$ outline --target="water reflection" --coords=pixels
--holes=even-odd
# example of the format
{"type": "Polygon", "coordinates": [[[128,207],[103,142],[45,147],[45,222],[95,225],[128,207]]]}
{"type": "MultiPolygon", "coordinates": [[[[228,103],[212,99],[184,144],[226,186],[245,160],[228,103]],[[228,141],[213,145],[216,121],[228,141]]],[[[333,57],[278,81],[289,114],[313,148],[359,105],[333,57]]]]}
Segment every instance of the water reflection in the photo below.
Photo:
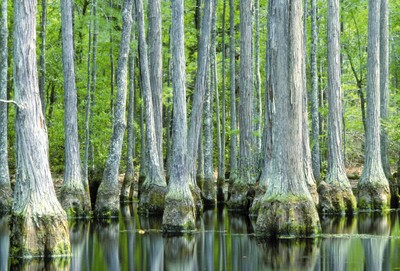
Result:
{"type": "Polygon", "coordinates": [[[122,207],[120,219],[112,221],[98,221],[86,222],[78,220],[70,223],[70,235],[73,255],[71,259],[38,260],[27,262],[15,260],[11,264],[7,261],[9,232],[6,218],[0,218],[0,271],[11,270],[124,270],[276,270],[392,270],[400,267],[400,238],[400,226],[397,212],[389,215],[369,214],[360,214],[353,218],[321,218],[323,234],[320,238],[296,240],[291,239],[259,242],[254,235],[252,222],[247,215],[229,212],[224,209],[207,210],[197,219],[198,232],[178,237],[163,237],[161,231],[161,218],[142,217],[137,214],[136,206],[128,205],[122,207]]]}

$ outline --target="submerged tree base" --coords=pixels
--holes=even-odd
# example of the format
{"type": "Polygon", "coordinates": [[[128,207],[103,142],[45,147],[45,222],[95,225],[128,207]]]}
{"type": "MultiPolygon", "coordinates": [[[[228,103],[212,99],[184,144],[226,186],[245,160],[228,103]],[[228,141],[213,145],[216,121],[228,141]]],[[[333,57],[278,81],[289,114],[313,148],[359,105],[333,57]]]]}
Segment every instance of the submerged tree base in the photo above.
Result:
{"type": "Polygon", "coordinates": [[[224,190],[225,179],[223,178],[218,178],[217,181],[217,202],[221,203],[225,201],[224,190]]]}
{"type": "Polygon", "coordinates": [[[193,199],[195,207],[196,214],[201,214],[201,213],[203,210],[203,204],[201,190],[198,185],[191,185],[191,184],[189,185],[190,189],[193,199]]]}
{"type": "Polygon", "coordinates": [[[319,203],[318,208],[321,213],[326,214],[351,214],[355,212],[357,208],[356,198],[354,196],[350,186],[342,185],[338,183],[333,184],[329,184],[325,182],[321,182],[318,187],[319,199],[319,203]]]}
{"type": "Polygon", "coordinates": [[[6,214],[10,213],[12,205],[12,191],[10,186],[8,185],[0,185],[0,214],[6,214]]]}
{"type": "Polygon", "coordinates": [[[189,189],[175,187],[170,189],[165,199],[165,209],[163,217],[162,227],[163,233],[181,233],[186,231],[195,230],[195,218],[196,210],[193,198],[189,190],[189,189]]]}
{"type": "Polygon", "coordinates": [[[165,202],[165,197],[168,190],[167,186],[162,186],[154,184],[148,184],[150,185],[142,184],[142,190],[140,194],[139,206],[138,213],[151,214],[161,214],[164,212],[165,202]]]}
{"type": "Polygon", "coordinates": [[[103,180],[100,186],[97,193],[96,204],[94,212],[95,217],[100,218],[105,218],[118,217],[120,208],[119,207],[119,191],[118,187],[114,188],[105,184],[103,180]]]}
{"type": "Polygon", "coordinates": [[[265,185],[256,185],[254,189],[255,191],[255,196],[251,206],[249,210],[249,215],[253,217],[257,217],[258,216],[262,201],[264,197],[266,190],[266,189],[265,185]]]}
{"type": "Polygon", "coordinates": [[[216,191],[214,181],[214,179],[205,179],[204,181],[203,188],[201,192],[201,196],[203,200],[204,207],[207,208],[214,207],[216,203],[216,191]]]}
{"type": "Polygon", "coordinates": [[[67,219],[65,215],[51,215],[33,214],[28,211],[27,214],[12,214],[10,224],[11,228],[10,245],[11,243],[10,256],[18,258],[52,257],[63,257],[70,256],[71,252],[67,219]]]}
{"type": "Polygon", "coordinates": [[[89,193],[84,190],[84,188],[78,188],[73,186],[69,186],[63,185],[60,190],[60,202],[63,208],[67,213],[68,217],[91,217],[91,204],[90,200],[89,193]]]}
{"type": "Polygon", "coordinates": [[[399,186],[397,182],[397,179],[392,177],[392,178],[389,179],[390,192],[391,196],[391,204],[390,204],[392,208],[398,208],[400,205],[400,201],[399,186]]]}
{"type": "Polygon", "coordinates": [[[366,183],[360,184],[359,182],[358,189],[358,210],[374,210],[385,211],[390,208],[390,202],[391,198],[389,186],[384,184],[378,183],[366,183]]]}
{"type": "Polygon", "coordinates": [[[253,201],[254,197],[254,191],[255,190],[251,189],[250,185],[243,182],[234,181],[229,188],[229,192],[230,196],[228,200],[227,205],[229,210],[233,210],[248,211],[253,201]]]}
{"type": "Polygon", "coordinates": [[[125,173],[124,179],[122,185],[120,195],[120,202],[124,203],[131,202],[133,197],[133,191],[131,196],[131,190],[133,186],[134,188],[134,174],[125,173]]]}
{"type": "Polygon", "coordinates": [[[281,195],[277,196],[271,196],[263,199],[261,205],[256,226],[256,233],[260,238],[275,237],[299,237],[312,236],[321,232],[321,228],[317,210],[312,199],[304,196],[288,195],[281,195]]]}

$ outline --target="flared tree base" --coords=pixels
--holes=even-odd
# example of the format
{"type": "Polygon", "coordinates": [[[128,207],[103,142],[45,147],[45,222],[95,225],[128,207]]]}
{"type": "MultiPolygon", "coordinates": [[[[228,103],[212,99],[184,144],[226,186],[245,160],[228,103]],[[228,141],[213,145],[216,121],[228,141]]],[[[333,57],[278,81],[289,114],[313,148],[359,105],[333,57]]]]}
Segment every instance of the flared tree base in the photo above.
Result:
{"type": "Polygon", "coordinates": [[[60,190],[60,202],[63,208],[67,213],[68,217],[74,217],[72,218],[83,217],[91,217],[91,205],[89,193],[85,191],[83,187],[79,188],[73,186],[69,186],[63,185],[60,190]]]}
{"type": "Polygon", "coordinates": [[[400,202],[399,185],[397,181],[397,179],[392,177],[389,181],[390,190],[391,198],[391,204],[390,204],[392,208],[397,208],[400,206],[400,202]]]}
{"type": "Polygon", "coordinates": [[[321,182],[318,187],[319,198],[319,202],[318,209],[322,214],[341,215],[346,213],[349,214],[356,212],[357,206],[356,199],[352,191],[350,186],[340,185],[339,183],[329,184],[325,182],[321,182]]]}
{"type": "Polygon", "coordinates": [[[142,185],[142,190],[140,196],[139,203],[139,207],[138,212],[144,214],[162,214],[164,210],[165,204],[165,197],[168,190],[167,186],[160,186],[155,184],[151,184],[147,185],[142,185]]]}
{"type": "Polygon", "coordinates": [[[249,185],[243,182],[234,181],[231,185],[229,189],[229,192],[230,196],[227,203],[228,210],[248,211],[251,205],[254,198],[254,193],[250,192],[255,190],[251,190],[249,185]]]}
{"type": "Polygon", "coordinates": [[[358,185],[358,208],[360,211],[365,210],[372,210],[385,211],[390,208],[390,202],[391,198],[389,186],[384,184],[378,183],[364,183],[358,185]]]}
{"type": "MultiPolygon", "coordinates": [[[[134,186],[134,176],[135,175],[126,173],[122,184],[120,195],[120,202],[125,203],[132,202],[132,199],[130,191],[131,191],[131,187],[134,186]]],[[[133,192],[132,195],[133,197],[133,192]]]]}
{"type": "Polygon", "coordinates": [[[12,205],[12,191],[10,186],[8,185],[0,185],[0,213],[1,215],[10,213],[12,205]]]}
{"type": "Polygon", "coordinates": [[[21,258],[50,257],[66,257],[71,255],[71,251],[69,238],[68,223],[67,219],[65,215],[53,215],[33,214],[28,211],[27,214],[12,214],[10,223],[11,229],[10,244],[11,246],[10,253],[12,257],[21,258]]]}
{"type": "Polygon", "coordinates": [[[162,229],[164,233],[171,234],[178,234],[195,229],[195,218],[196,210],[192,195],[190,193],[189,189],[175,188],[170,188],[170,189],[165,199],[165,210],[163,216],[162,229]]]}
{"type": "Polygon", "coordinates": [[[223,178],[218,178],[217,181],[217,202],[219,203],[223,203],[225,200],[224,189],[225,179],[223,178]]]}
{"type": "Polygon", "coordinates": [[[255,196],[251,206],[249,210],[249,215],[252,217],[257,217],[261,206],[262,200],[264,197],[266,190],[266,189],[265,185],[256,185],[254,189],[255,191],[255,196]]]}
{"type": "Polygon", "coordinates": [[[203,188],[201,192],[201,196],[203,200],[204,208],[210,208],[215,206],[216,202],[216,191],[214,181],[214,179],[205,179],[204,181],[203,188]]]}
{"type": "Polygon", "coordinates": [[[97,193],[96,204],[94,212],[95,217],[100,218],[105,218],[118,217],[120,208],[119,201],[119,191],[117,186],[117,188],[113,188],[106,185],[104,181],[103,181],[100,186],[97,193]]]}
{"type": "Polygon", "coordinates": [[[196,214],[201,214],[203,210],[203,204],[201,190],[199,186],[195,185],[189,185],[190,189],[193,199],[195,207],[196,214]]]}
{"type": "Polygon", "coordinates": [[[290,195],[282,195],[270,196],[263,199],[261,205],[256,225],[256,233],[259,238],[284,237],[301,237],[312,236],[321,232],[321,228],[317,210],[311,198],[289,194],[290,195]]]}

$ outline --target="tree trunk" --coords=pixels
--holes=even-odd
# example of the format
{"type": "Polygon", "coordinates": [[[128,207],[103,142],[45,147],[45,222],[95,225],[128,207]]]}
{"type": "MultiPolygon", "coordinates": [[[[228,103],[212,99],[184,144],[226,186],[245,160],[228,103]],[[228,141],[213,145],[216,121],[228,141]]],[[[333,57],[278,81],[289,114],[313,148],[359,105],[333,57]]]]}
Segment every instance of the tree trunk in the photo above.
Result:
{"type": "Polygon", "coordinates": [[[225,66],[226,64],[225,30],[225,26],[226,20],[225,22],[226,12],[226,0],[223,0],[222,29],[222,68],[221,72],[222,82],[222,106],[221,110],[222,114],[221,125],[222,123],[221,144],[221,151],[219,156],[217,184],[217,201],[220,202],[224,201],[223,188],[225,181],[225,159],[226,137],[226,80],[225,76],[226,76],[225,66]]]}
{"type": "Polygon", "coordinates": [[[40,57],[40,61],[39,66],[40,64],[39,72],[40,70],[39,83],[39,90],[42,108],[44,118],[45,116],[46,118],[46,113],[45,92],[46,70],[46,60],[45,56],[46,50],[46,37],[47,15],[47,1],[43,0],[41,2],[42,9],[41,20],[40,26],[41,25],[40,37],[41,39],[40,50],[41,52],[40,57]]]}
{"type": "Polygon", "coordinates": [[[311,103],[312,125],[312,162],[313,174],[315,179],[318,184],[321,180],[321,168],[319,140],[319,101],[318,86],[317,49],[318,36],[317,29],[317,7],[316,0],[311,0],[311,30],[312,34],[311,57],[311,85],[312,89],[311,94],[311,103]]]}
{"type": "MultiPolygon", "coordinates": [[[[133,161],[135,144],[134,146],[134,130],[135,106],[135,75],[135,51],[132,47],[135,40],[135,32],[131,30],[130,50],[128,62],[129,68],[129,88],[128,109],[127,116],[128,114],[127,129],[127,144],[126,165],[126,169],[124,178],[121,189],[120,196],[120,202],[128,202],[132,200],[133,193],[134,187],[134,166],[133,161]]],[[[132,15],[135,14],[134,7],[132,10],[132,15]]]]}
{"type": "Polygon", "coordinates": [[[117,71],[117,90],[115,112],[113,124],[113,133],[111,138],[110,149],[101,183],[97,193],[95,213],[96,217],[107,217],[119,215],[119,198],[118,175],[120,163],[123,142],[123,138],[126,124],[125,116],[126,108],[127,69],[127,65],[130,46],[131,29],[133,24],[132,11],[133,0],[125,0],[122,9],[122,22],[123,20],[117,71]]]}
{"type": "Polygon", "coordinates": [[[380,133],[381,147],[381,157],[383,169],[386,177],[389,181],[390,185],[392,202],[397,206],[399,202],[399,195],[398,188],[396,182],[392,180],[390,165],[389,154],[389,140],[387,131],[386,126],[388,124],[389,112],[389,52],[388,19],[389,15],[388,6],[388,0],[381,0],[380,21],[380,43],[379,47],[380,53],[380,117],[383,122],[380,133]]]}
{"type": "Polygon", "coordinates": [[[228,201],[228,209],[234,209],[245,210],[249,208],[249,204],[247,194],[250,188],[256,181],[256,172],[258,164],[255,161],[255,154],[253,130],[253,118],[254,80],[252,54],[252,41],[253,25],[252,20],[253,0],[242,0],[240,4],[240,79],[239,108],[240,112],[239,117],[240,136],[239,147],[239,161],[237,174],[237,178],[234,180],[230,189],[231,195],[228,201]]]}
{"type": "Polygon", "coordinates": [[[165,195],[167,192],[167,186],[162,168],[159,162],[159,155],[157,145],[156,128],[154,118],[154,110],[152,98],[152,92],[150,78],[147,46],[145,36],[145,28],[143,6],[142,0],[135,0],[136,5],[139,39],[140,68],[141,72],[141,83],[142,93],[144,100],[146,124],[146,158],[148,158],[148,169],[145,180],[141,188],[141,191],[139,205],[140,211],[146,213],[162,213],[164,209],[165,199],[165,195]]]}
{"type": "Polygon", "coordinates": [[[257,222],[256,231],[260,236],[302,236],[315,234],[321,230],[317,211],[307,187],[306,177],[303,170],[304,160],[302,145],[297,143],[302,142],[302,107],[303,77],[304,61],[302,21],[302,0],[296,0],[276,1],[272,0],[269,3],[269,26],[268,37],[270,54],[267,60],[273,68],[268,70],[267,77],[267,91],[270,98],[269,115],[271,119],[272,143],[271,160],[267,163],[263,173],[266,177],[267,191],[262,201],[257,222]]]}
{"type": "Polygon", "coordinates": [[[204,6],[203,18],[202,22],[200,38],[198,50],[197,69],[195,87],[192,108],[190,119],[190,124],[188,134],[188,153],[187,158],[188,160],[187,165],[191,188],[194,198],[197,210],[201,210],[202,206],[201,198],[199,189],[195,181],[197,152],[202,121],[203,106],[205,98],[206,78],[207,74],[208,58],[210,51],[211,22],[212,14],[212,10],[214,7],[214,0],[205,1],[204,6]]]}
{"type": "Polygon", "coordinates": [[[64,85],[64,108],[65,154],[65,162],[64,181],[61,190],[60,202],[67,214],[72,217],[88,216],[91,210],[91,206],[89,192],[89,188],[85,178],[83,178],[82,173],[80,154],[80,147],[78,137],[77,98],[75,80],[74,54],[73,35],[73,20],[72,16],[73,10],[73,0],[61,0],[62,29],[62,50],[64,85]]]}
{"type": "Polygon", "coordinates": [[[195,228],[195,206],[189,185],[190,183],[188,168],[188,153],[186,107],[186,91],[185,87],[186,77],[185,71],[184,30],[184,4],[183,0],[172,0],[172,17],[171,40],[172,44],[173,96],[173,129],[172,136],[172,163],[171,172],[163,217],[162,227],[164,232],[179,232],[195,228]]]}
{"type": "Polygon", "coordinates": [[[256,154],[258,155],[261,150],[262,134],[262,106],[261,85],[260,62],[260,20],[259,16],[260,10],[260,5],[259,0],[255,0],[255,17],[254,15],[255,26],[254,59],[255,65],[254,63],[255,75],[255,91],[256,95],[255,112],[256,112],[255,117],[255,124],[256,122],[255,130],[256,135],[257,133],[256,140],[256,146],[257,150],[256,154]]]}
{"type": "Polygon", "coordinates": [[[14,202],[12,209],[11,226],[11,251],[13,257],[39,257],[61,255],[67,255],[71,253],[70,248],[67,216],[57,199],[51,176],[49,163],[47,130],[45,125],[40,102],[37,69],[36,51],[36,0],[30,0],[14,2],[14,38],[13,42],[14,54],[14,79],[15,101],[17,105],[15,124],[16,134],[17,168],[14,202]]]}
{"type": "Polygon", "coordinates": [[[328,169],[326,181],[321,183],[318,188],[320,196],[320,201],[319,208],[322,213],[331,213],[338,214],[345,213],[352,214],[356,209],[356,200],[352,192],[351,186],[346,174],[343,152],[342,133],[343,126],[342,119],[343,108],[342,103],[340,55],[340,13],[339,0],[328,0],[328,23],[327,42],[328,46],[327,50],[328,56],[328,102],[329,106],[328,123],[328,169]]]}
{"type": "Polygon", "coordinates": [[[112,14],[113,12],[113,0],[109,0],[110,6],[110,15],[108,16],[109,26],[110,27],[109,34],[110,35],[109,39],[110,49],[109,53],[110,63],[110,98],[111,96],[110,103],[110,110],[111,122],[113,122],[114,112],[114,85],[114,77],[115,79],[114,70],[115,70],[114,65],[113,44],[113,32],[112,34],[113,26],[112,14]]]}
{"type": "Polygon", "coordinates": [[[235,59],[236,55],[235,36],[235,23],[234,25],[235,17],[235,13],[234,0],[230,0],[230,112],[231,116],[230,121],[231,130],[230,137],[230,181],[232,181],[236,178],[237,172],[237,136],[236,129],[237,131],[236,108],[236,66],[235,59]]]}
{"type": "Polygon", "coordinates": [[[388,180],[386,179],[381,162],[380,134],[380,97],[379,93],[380,83],[380,60],[379,42],[380,38],[379,31],[380,6],[381,0],[369,0],[368,11],[368,52],[367,75],[367,106],[366,131],[365,158],[363,171],[358,186],[358,205],[359,209],[375,209],[384,210],[390,207],[390,192],[388,180]]]}
{"type": "MultiPolygon", "coordinates": [[[[8,163],[8,107],[6,102],[0,102],[0,209],[0,213],[6,213],[10,211],[12,202],[12,192],[10,182],[8,163]]],[[[7,100],[7,81],[8,59],[8,9],[7,0],[1,0],[0,27],[0,100],[7,100]]]]}
{"type": "Polygon", "coordinates": [[[159,164],[161,169],[164,169],[163,154],[163,134],[162,111],[162,80],[163,76],[162,69],[162,27],[161,0],[153,0],[148,6],[148,39],[149,49],[148,53],[150,77],[151,94],[153,105],[154,118],[156,138],[156,142],[159,158],[159,164]]]}

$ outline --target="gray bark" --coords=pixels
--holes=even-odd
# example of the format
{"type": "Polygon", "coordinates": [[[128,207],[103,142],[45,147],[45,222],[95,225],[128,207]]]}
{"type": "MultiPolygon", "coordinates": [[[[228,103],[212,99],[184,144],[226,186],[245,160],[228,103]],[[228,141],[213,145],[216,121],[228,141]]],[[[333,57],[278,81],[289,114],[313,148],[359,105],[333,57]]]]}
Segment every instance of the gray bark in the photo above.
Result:
{"type": "Polygon", "coordinates": [[[322,183],[319,190],[321,197],[320,208],[323,213],[341,213],[346,212],[351,213],[356,209],[356,204],[354,196],[352,192],[351,186],[346,174],[343,151],[342,134],[343,128],[342,117],[343,107],[342,103],[340,55],[340,29],[339,0],[328,0],[328,30],[327,34],[328,54],[328,102],[329,106],[328,123],[328,169],[326,181],[326,185],[322,183]]]}
{"type": "Polygon", "coordinates": [[[110,103],[110,112],[111,122],[113,122],[114,112],[114,78],[115,78],[114,73],[115,67],[114,69],[114,64],[113,43],[113,32],[112,34],[113,26],[112,14],[113,10],[113,1],[111,0],[109,1],[110,5],[110,14],[108,18],[109,28],[109,35],[110,35],[109,39],[110,49],[109,53],[110,61],[110,98],[111,96],[110,103]]]}
{"type": "Polygon", "coordinates": [[[46,60],[45,56],[46,50],[46,39],[47,17],[47,2],[46,0],[42,0],[41,3],[42,10],[41,17],[41,24],[40,22],[41,27],[40,36],[41,40],[40,49],[41,53],[40,54],[40,60],[39,67],[40,65],[39,72],[40,70],[39,79],[39,90],[42,107],[44,118],[46,115],[45,90],[46,74],[46,60]]]}
{"type": "Polygon", "coordinates": [[[311,102],[312,124],[312,165],[313,173],[315,180],[319,183],[321,180],[320,167],[321,163],[320,159],[319,136],[319,101],[318,86],[317,49],[318,36],[317,29],[317,9],[316,0],[311,0],[311,30],[312,34],[311,55],[311,85],[312,89],[311,94],[311,102]]]}
{"type": "Polygon", "coordinates": [[[148,53],[150,77],[150,82],[152,94],[153,109],[156,137],[156,144],[158,152],[160,168],[163,169],[163,136],[162,113],[162,76],[163,78],[162,69],[162,30],[161,26],[162,22],[161,7],[161,0],[153,0],[148,6],[148,39],[149,49],[148,53]]]}
{"type": "Polygon", "coordinates": [[[166,196],[165,208],[162,223],[163,231],[170,232],[177,232],[195,228],[195,204],[189,186],[190,182],[188,168],[188,152],[186,108],[186,91],[185,84],[186,80],[185,67],[186,63],[185,59],[184,42],[184,4],[183,0],[172,0],[172,21],[171,36],[172,58],[172,67],[173,73],[172,77],[173,91],[173,120],[172,143],[172,164],[168,192],[166,196]]]}
{"type": "Polygon", "coordinates": [[[150,77],[148,55],[147,45],[145,37],[145,28],[143,6],[142,0],[135,0],[136,5],[138,29],[139,49],[140,59],[141,81],[142,93],[144,101],[146,124],[146,157],[148,160],[148,169],[145,180],[143,184],[139,202],[141,211],[146,212],[161,212],[164,208],[164,199],[166,191],[166,184],[163,169],[161,168],[159,156],[163,154],[158,154],[156,131],[155,132],[154,109],[152,98],[152,91],[150,81],[150,77]],[[158,203],[151,201],[155,198],[152,195],[157,192],[159,198],[163,198],[158,203]]]}
{"type": "Polygon", "coordinates": [[[219,160],[218,168],[218,172],[219,188],[225,180],[225,162],[226,128],[226,77],[225,79],[226,73],[225,69],[226,61],[225,36],[225,30],[226,4],[226,0],[223,0],[222,29],[222,68],[221,72],[222,82],[222,91],[221,89],[222,97],[221,96],[222,103],[221,107],[222,117],[221,122],[222,128],[221,126],[222,131],[221,136],[221,150],[219,160]]]}
{"type": "Polygon", "coordinates": [[[234,180],[236,178],[237,170],[237,137],[236,132],[237,128],[236,111],[236,68],[235,59],[236,55],[235,36],[235,25],[234,23],[235,19],[235,15],[234,0],[230,0],[230,112],[231,116],[230,121],[231,130],[230,137],[230,180],[234,180]]]}
{"type": "Polygon", "coordinates": [[[389,156],[389,141],[387,131],[385,126],[389,116],[389,52],[388,19],[389,15],[388,6],[388,0],[381,0],[380,15],[380,43],[379,47],[380,53],[380,114],[381,120],[385,123],[381,127],[380,135],[381,137],[381,156],[383,169],[385,174],[386,178],[391,179],[391,174],[389,156]]]}
{"type": "Polygon", "coordinates": [[[204,8],[199,45],[198,50],[197,70],[194,94],[191,114],[190,117],[190,123],[188,135],[188,162],[189,176],[193,186],[194,184],[194,178],[196,171],[197,150],[199,142],[199,136],[201,128],[202,120],[203,107],[205,96],[208,57],[210,50],[211,22],[212,14],[212,10],[214,7],[214,0],[205,1],[204,8]]]}
{"type": "Polygon", "coordinates": [[[98,190],[96,202],[95,214],[100,217],[114,216],[119,214],[119,198],[118,175],[122,149],[124,132],[126,125],[125,113],[126,109],[127,70],[128,57],[130,48],[130,42],[131,30],[133,22],[132,15],[132,10],[133,0],[125,0],[122,9],[122,29],[119,54],[117,70],[117,88],[115,112],[113,124],[113,131],[110,145],[110,149],[103,175],[102,181],[98,190]]]}
{"type": "Polygon", "coordinates": [[[271,0],[269,4],[269,29],[268,33],[269,51],[268,61],[271,68],[267,72],[268,83],[267,88],[270,106],[266,108],[271,119],[272,145],[271,159],[263,170],[266,177],[267,190],[261,204],[256,230],[261,236],[282,235],[309,235],[320,231],[320,225],[317,211],[308,189],[306,177],[303,170],[304,158],[302,146],[299,142],[303,142],[303,129],[302,112],[304,84],[304,62],[302,16],[302,0],[293,0],[277,1],[271,0]],[[290,212],[294,207],[298,211],[294,213],[290,212]],[[301,229],[297,225],[304,225],[301,229]]]}
{"type": "Polygon", "coordinates": [[[70,248],[67,216],[57,199],[50,172],[47,130],[45,124],[40,102],[36,54],[31,52],[36,52],[36,0],[27,1],[14,1],[14,30],[13,51],[14,67],[13,71],[14,79],[15,101],[17,105],[15,124],[16,136],[16,157],[17,161],[16,182],[12,212],[11,235],[10,241],[12,256],[23,257],[38,257],[70,254],[70,248]]]}
{"type": "Polygon", "coordinates": [[[255,155],[257,152],[257,148],[255,145],[253,118],[254,98],[254,70],[252,54],[253,36],[253,20],[252,16],[253,8],[253,0],[240,1],[240,79],[239,108],[240,112],[239,117],[240,136],[239,145],[239,157],[237,175],[231,186],[231,195],[227,205],[231,209],[239,209],[244,210],[249,207],[247,196],[246,197],[250,185],[254,184],[256,180],[256,170],[258,170],[258,163],[255,162],[255,155]]]}
{"type": "MultiPolygon", "coordinates": [[[[127,116],[128,114],[127,127],[127,144],[126,165],[126,169],[124,178],[121,189],[120,198],[121,201],[131,201],[133,193],[134,187],[134,166],[133,162],[134,150],[134,134],[135,102],[135,75],[135,53],[134,55],[135,50],[131,48],[130,50],[128,62],[129,68],[129,88],[128,109],[127,116]],[[129,192],[132,191],[132,193],[129,192]]],[[[132,31],[131,34],[130,46],[132,47],[135,37],[134,31],[132,31]]],[[[132,10],[132,14],[135,14],[134,7],[132,10]]]]}
{"type": "MultiPolygon", "coordinates": [[[[6,102],[0,102],[0,210],[9,211],[11,207],[12,193],[10,183],[8,163],[8,113],[8,107],[6,102]]],[[[8,40],[8,10],[7,0],[1,0],[0,27],[0,100],[7,100],[7,81],[8,59],[8,50],[7,46],[8,40]]]]}
{"type": "Polygon", "coordinates": [[[65,142],[65,158],[64,181],[61,190],[61,196],[60,200],[63,207],[68,213],[69,216],[88,216],[91,209],[89,192],[87,180],[82,176],[82,172],[80,154],[80,147],[78,138],[77,99],[75,80],[74,53],[73,34],[73,0],[61,0],[62,30],[62,50],[64,85],[64,120],[65,142]]]}
{"type": "Polygon", "coordinates": [[[360,209],[385,209],[389,207],[390,199],[389,183],[384,174],[381,159],[380,136],[380,97],[379,93],[380,83],[380,61],[379,38],[380,40],[379,29],[380,8],[381,0],[369,0],[368,11],[368,50],[367,73],[367,105],[365,157],[363,172],[358,185],[358,205],[360,209]]]}
{"type": "Polygon", "coordinates": [[[259,16],[260,10],[260,5],[259,0],[255,0],[255,14],[254,18],[255,24],[255,40],[254,57],[255,81],[255,87],[256,99],[255,107],[256,111],[255,118],[256,123],[255,130],[257,136],[256,138],[257,154],[261,151],[262,133],[262,121],[263,117],[262,112],[262,104],[261,85],[260,62],[260,20],[259,16]]]}

